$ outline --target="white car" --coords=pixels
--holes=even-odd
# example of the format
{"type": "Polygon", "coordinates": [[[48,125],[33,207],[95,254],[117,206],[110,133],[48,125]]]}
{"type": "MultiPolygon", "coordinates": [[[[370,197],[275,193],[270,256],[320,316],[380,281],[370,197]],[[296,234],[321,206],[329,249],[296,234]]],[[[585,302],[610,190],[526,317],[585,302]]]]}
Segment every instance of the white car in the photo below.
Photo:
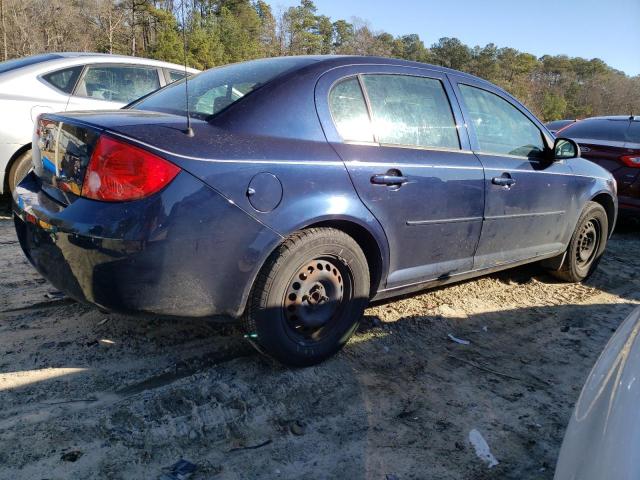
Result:
{"type": "MultiPolygon", "coordinates": [[[[0,63],[0,193],[11,191],[17,183],[28,171],[31,165],[30,152],[34,121],[39,114],[44,112],[117,109],[165,85],[184,77],[184,66],[142,58],[90,53],[50,53],[11,60],[0,63]]],[[[190,75],[199,72],[195,69],[187,68],[190,75]]]]}
{"type": "Polygon", "coordinates": [[[640,480],[640,379],[640,307],[637,307],[618,328],[609,341],[590,373],[581,392],[568,426],[558,459],[554,480],[640,480]]]}

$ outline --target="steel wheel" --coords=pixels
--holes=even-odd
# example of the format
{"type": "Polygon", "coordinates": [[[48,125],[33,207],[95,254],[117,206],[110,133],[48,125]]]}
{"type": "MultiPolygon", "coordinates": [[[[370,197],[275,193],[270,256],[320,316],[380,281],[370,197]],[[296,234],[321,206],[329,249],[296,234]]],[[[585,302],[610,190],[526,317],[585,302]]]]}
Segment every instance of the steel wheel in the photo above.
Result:
{"type": "Polygon", "coordinates": [[[552,274],[565,281],[572,282],[579,282],[589,277],[595,269],[606,247],[609,228],[607,214],[602,205],[595,202],[588,202],[579,218],[565,254],[562,257],[562,263],[559,269],[552,270],[552,274]]]}
{"type": "Polygon", "coordinates": [[[326,359],[341,349],[356,330],[369,299],[370,276],[367,260],[362,250],[355,240],[344,232],[330,228],[310,228],[293,233],[273,252],[262,268],[253,287],[244,318],[246,337],[257,349],[288,365],[303,366],[314,365],[326,359]]]}
{"type": "Polygon", "coordinates": [[[576,251],[576,263],[579,268],[588,268],[593,261],[598,251],[601,235],[601,228],[599,222],[595,219],[591,219],[583,225],[578,237],[578,243],[576,251]]]}
{"type": "Polygon", "coordinates": [[[351,274],[343,262],[336,258],[328,257],[321,257],[312,260],[303,265],[290,281],[283,303],[285,311],[285,317],[293,335],[298,341],[313,342],[322,340],[324,333],[331,328],[336,319],[340,317],[341,311],[345,303],[349,301],[351,296],[351,274]]]}

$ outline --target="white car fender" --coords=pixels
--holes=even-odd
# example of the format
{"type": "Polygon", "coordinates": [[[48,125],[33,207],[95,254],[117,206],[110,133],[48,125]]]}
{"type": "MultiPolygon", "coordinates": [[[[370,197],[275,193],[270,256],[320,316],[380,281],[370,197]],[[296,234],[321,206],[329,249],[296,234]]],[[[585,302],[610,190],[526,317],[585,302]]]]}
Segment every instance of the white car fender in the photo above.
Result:
{"type": "Polygon", "coordinates": [[[640,478],[640,401],[640,307],[637,307],[618,328],[604,349],[586,381],[576,405],[564,438],[555,473],[554,480],[635,480],[640,478]]]}

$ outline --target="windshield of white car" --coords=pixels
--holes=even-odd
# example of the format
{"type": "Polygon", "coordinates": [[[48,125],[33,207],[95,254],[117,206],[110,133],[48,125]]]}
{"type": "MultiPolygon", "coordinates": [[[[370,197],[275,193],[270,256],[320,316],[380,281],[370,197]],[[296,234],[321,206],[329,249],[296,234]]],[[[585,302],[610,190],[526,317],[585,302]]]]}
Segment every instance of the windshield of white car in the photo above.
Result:
{"type": "Polygon", "coordinates": [[[27,57],[0,62],[0,74],[14,70],[24,67],[48,61],[59,58],[63,58],[59,55],[55,54],[41,54],[27,57]]]}
{"type": "MultiPolygon", "coordinates": [[[[288,71],[300,68],[311,63],[316,60],[310,58],[294,57],[257,60],[229,65],[212,69],[190,78],[188,82],[189,98],[189,111],[191,117],[208,120],[220,112],[273,79],[288,71]]],[[[174,83],[132,104],[128,108],[176,114],[181,115],[186,115],[185,89],[184,80],[174,83]]]]}

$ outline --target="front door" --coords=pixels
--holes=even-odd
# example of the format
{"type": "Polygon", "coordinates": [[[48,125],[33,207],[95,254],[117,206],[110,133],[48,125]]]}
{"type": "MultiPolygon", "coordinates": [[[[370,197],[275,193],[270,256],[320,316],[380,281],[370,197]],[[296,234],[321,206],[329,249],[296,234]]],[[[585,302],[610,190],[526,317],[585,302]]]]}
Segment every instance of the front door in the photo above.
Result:
{"type": "Polygon", "coordinates": [[[485,191],[486,199],[482,232],[475,259],[475,269],[481,269],[562,251],[565,247],[563,243],[568,226],[566,213],[570,208],[573,196],[572,171],[566,161],[552,161],[548,151],[550,139],[546,138],[534,117],[512,99],[487,84],[473,81],[468,78],[450,75],[462,104],[464,114],[470,129],[472,147],[485,168],[485,191]]]}
{"type": "Polygon", "coordinates": [[[484,200],[484,176],[481,164],[470,150],[468,137],[458,107],[450,102],[452,91],[446,77],[432,70],[382,66],[359,66],[334,70],[321,79],[316,90],[318,108],[328,139],[343,160],[360,198],[383,226],[390,246],[388,289],[450,276],[473,268],[473,256],[481,231],[484,200]]]}

